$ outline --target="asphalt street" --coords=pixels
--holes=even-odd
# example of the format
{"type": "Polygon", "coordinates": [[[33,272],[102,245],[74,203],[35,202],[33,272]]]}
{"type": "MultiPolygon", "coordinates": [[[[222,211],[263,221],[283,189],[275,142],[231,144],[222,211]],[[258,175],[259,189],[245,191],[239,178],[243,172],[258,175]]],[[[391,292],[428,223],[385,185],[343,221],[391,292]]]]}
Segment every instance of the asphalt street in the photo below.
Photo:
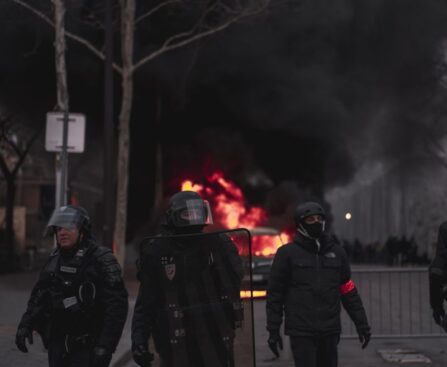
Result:
{"type": "MultiPolygon", "coordinates": [[[[364,351],[360,347],[359,342],[355,339],[341,339],[339,347],[339,367],[377,367],[404,364],[416,367],[423,366],[443,367],[447,366],[447,333],[446,337],[436,338],[409,338],[373,339],[368,347],[364,351]],[[430,359],[431,363],[423,362],[411,362],[409,358],[406,363],[393,363],[385,361],[380,354],[385,350],[396,351],[413,356],[419,353],[430,359]]],[[[47,365],[46,353],[37,335],[34,339],[35,343],[29,348],[29,353],[24,354],[18,351],[14,343],[14,337],[18,321],[25,309],[31,288],[37,278],[37,273],[17,273],[13,274],[0,275],[0,292],[1,296],[0,309],[0,367],[42,367],[47,365]]],[[[267,334],[265,327],[265,304],[264,300],[257,300],[254,305],[255,344],[257,367],[293,367],[288,341],[285,337],[285,347],[279,359],[274,359],[266,344],[267,334]]],[[[135,276],[134,271],[131,267],[126,270],[126,282],[130,297],[130,311],[123,335],[112,362],[112,367],[126,367],[137,366],[130,360],[130,319],[133,312],[133,307],[138,285],[135,276]]],[[[154,366],[158,365],[157,361],[154,366]]]]}

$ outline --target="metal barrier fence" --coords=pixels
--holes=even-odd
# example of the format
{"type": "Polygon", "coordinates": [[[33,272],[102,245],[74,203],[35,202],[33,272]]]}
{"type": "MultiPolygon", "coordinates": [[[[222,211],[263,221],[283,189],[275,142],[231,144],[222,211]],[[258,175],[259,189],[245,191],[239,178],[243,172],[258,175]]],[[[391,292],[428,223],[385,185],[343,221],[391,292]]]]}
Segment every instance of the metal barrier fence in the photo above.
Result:
{"type": "MultiPolygon", "coordinates": [[[[352,273],[352,278],[360,294],[368,316],[374,338],[400,337],[404,338],[419,337],[446,337],[447,335],[439,326],[434,323],[429,302],[429,295],[428,272],[427,268],[375,268],[357,269],[353,268],[352,273]]],[[[342,311],[342,338],[357,338],[356,329],[346,312],[342,311]]]]}

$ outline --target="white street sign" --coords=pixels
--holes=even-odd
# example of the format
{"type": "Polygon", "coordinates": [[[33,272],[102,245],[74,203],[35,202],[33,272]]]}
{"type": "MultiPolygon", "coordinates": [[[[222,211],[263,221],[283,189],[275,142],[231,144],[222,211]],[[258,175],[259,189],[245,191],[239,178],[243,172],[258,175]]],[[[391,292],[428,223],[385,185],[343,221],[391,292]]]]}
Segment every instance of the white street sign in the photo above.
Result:
{"type": "MultiPolygon", "coordinates": [[[[62,152],[63,136],[63,122],[64,112],[48,112],[46,115],[46,132],[45,149],[50,152],[62,152]]],[[[83,153],[84,149],[85,135],[85,122],[86,120],[85,115],[78,113],[69,113],[68,135],[67,152],[72,153],[83,153]]]]}

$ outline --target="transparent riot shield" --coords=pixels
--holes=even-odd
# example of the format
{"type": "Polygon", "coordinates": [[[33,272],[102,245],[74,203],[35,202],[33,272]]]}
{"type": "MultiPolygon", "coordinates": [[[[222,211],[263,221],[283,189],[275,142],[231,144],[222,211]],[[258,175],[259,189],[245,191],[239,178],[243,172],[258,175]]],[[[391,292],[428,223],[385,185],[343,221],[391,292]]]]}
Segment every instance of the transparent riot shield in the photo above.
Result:
{"type": "Polygon", "coordinates": [[[184,235],[176,235],[149,237],[142,243],[141,254],[142,274],[140,291],[146,300],[143,305],[156,348],[164,367],[255,367],[253,315],[253,306],[252,297],[245,292],[251,291],[251,239],[249,231],[245,229],[184,235]]]}

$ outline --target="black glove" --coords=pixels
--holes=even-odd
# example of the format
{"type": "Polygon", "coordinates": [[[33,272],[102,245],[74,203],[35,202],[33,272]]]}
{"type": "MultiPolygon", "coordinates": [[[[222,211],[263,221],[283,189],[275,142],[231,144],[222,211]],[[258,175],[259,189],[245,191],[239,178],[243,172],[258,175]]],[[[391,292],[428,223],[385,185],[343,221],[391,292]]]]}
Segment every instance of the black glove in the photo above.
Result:
{"type": "Polygon", "coordinates": [[[283,350],[283,342],[278,330],[274,332],[270,331],[268,342],[269,347],[270,349],[277,358],[279,358],[279,353],[278,348],[279,346],[279,350],[283,350]]]}
{"type": "Polygon", "coordinates": [[[151,367],[151,363],[154,359],[154,355],[153,354],[149,352],[148,348],[144,345],[136,345],[132,350],[133,358],[136,364],[137,364],[141,367],[151,367]]]}
{"type": "Polygon", "coordinates": [[[29,344],[33,344],[33,335],[31,330],[25,327],[20,327],[22,328],[19,328],[16,334],[16,339],[15,341],[16,345],[20,351],[25,353],[29,351],[28,350],[26,346],[26,339],[28,339],[29,344]]]}
{"type": "Polygon", "coordinates": [[[112,358],[112,353],[107,350],[106,348],[99,346],[98,346],[93,349],[93,360],[92,367],[108,367],[112,358]]]}
{"type": "Polygon", "coordinates": [[[368,328],[362,329],[357,330],[358,334],[359,340],[361,344],[362,349],[365,349],[369,343],[371,338],[371,334],[369,326],[368,328]]]}

